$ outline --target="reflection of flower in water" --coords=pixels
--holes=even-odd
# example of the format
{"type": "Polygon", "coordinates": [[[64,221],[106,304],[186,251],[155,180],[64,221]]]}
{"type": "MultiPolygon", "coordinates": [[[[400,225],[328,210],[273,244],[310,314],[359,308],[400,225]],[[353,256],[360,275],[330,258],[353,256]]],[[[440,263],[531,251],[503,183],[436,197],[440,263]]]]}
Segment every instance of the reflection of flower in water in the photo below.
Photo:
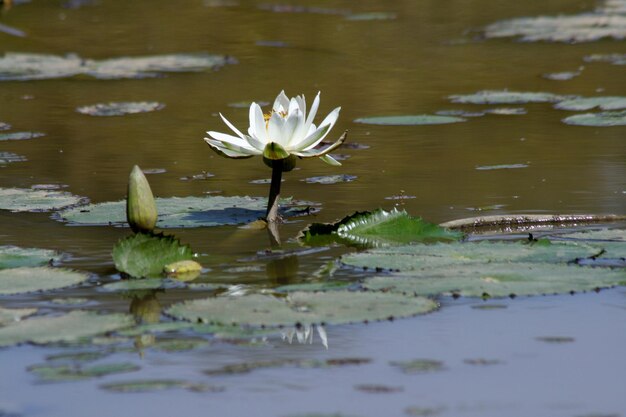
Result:
{"type": "Polygon", "coordinates": [[[328,342],[327,335],[325,329],[323,325],[302,324],[298,324],[292,328],[281,333],[282,339],[288,341],[289,344],[292,344],[295,336],[296,341],[301,344],[313,344],[313,328],[315,328],[324,347],[328,350],[328,342]]]}

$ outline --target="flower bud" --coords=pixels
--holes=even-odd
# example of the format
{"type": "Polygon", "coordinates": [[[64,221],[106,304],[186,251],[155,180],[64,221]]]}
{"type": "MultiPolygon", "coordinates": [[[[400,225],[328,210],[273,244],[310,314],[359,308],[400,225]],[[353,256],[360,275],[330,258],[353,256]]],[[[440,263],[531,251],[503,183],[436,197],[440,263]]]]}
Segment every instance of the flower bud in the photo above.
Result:
{"type": "Polygon", "coordinates": [[[127,203],[126,207],[127,221],[131,228],[135,233],[142,232],[152,232],[157,222],[157,210],[153,195],[149,184],[145,176],[139,167],[135,165],[132,170],[129,178],[127,196],[127,203]]]}

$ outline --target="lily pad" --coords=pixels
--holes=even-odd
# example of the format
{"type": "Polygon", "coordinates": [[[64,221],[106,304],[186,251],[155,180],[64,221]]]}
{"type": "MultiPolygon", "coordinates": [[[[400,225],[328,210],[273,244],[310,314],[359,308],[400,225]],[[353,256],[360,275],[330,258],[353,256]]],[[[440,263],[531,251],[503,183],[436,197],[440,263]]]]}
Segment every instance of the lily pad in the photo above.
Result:
{"type": "Polygon", "coordinates": [[[435,295],[440,294],[457,296],[480,297],[500,297],[580,292],[626,284],[626,275],[621,271],[614,271],[596,268],[587,268],[576,266],[542,263],[500,263],[452,265],[416,271],[397,273],[390,276],[384,276],[367,279],[364,285],[367,289],[424,295],[435,295]]]}
{"type": "Polygon", "coordinates": [[[147,102],[112,102],[104,104],[98,104],[80,107],[76,109],[77,112],[83,114],[93,116],[118,116],[141,113],[151,112],[163,109],[166,105],[156,102],[147,102]]]}
{"type": "Polygon", "coordinates": [[[368,13],[356,13],[347,15],[344,19],[351,21],[365,21],[386,20],[395,20],[397,17],[396,13],[388,12],[370,12],[368,13]]]}
{"type": "Polygon", "coordinates": [[[179,240],[172,236],[138,233],[121,240],[114,246],[112,254],[115,265],[118,270],[136,278],[147,277],[155,277],[163,275],[164,266],[175,262],[192,259],[194,254],[190,246],[181,244],[179,240]]]}
{"type": "Polygon", "coordinates": [[[38,267],[21,267],[0,270],[0,295],[6,295],[26,293],[40,291],[46,291],[76,285],[85,281],[88,279],[88,275],[83,273],[60,268],[38,267]]]}
{"type": "Polygon", "coordinates": [[[565,81],[570,80],[580,75],[582,73],[579,71],[568,71],[570,72],[565,72],[549,73],[543,74],[543,77],[550,80],[561,81],[565,81]]]}
{"type": "Polygon", "coordinates": [[[523,115],[527,114],[527,110],[523,108],[509,108],[504,107],[500,108],[497,108],[485,110],[486,113],[497,115],[523,115]]]}
{"type": "Polygon", "coordinates": [[[615,65],[626,65],[626,54],[621,54],[616,53],[612,54],[594,54],[583,57],[585,62],[606,62],[611,63],[615,65]]]}
{"type": "Polygon", "coordinates": [[[15,322],[19,322],[24,318],[33,314],[37,312],[36,308],[9,309],[8,309],[0,307],[0,327],[15,322]]]}
{"type": "Polygon", "coordinates": [[[596,108],[596,107],[602,110],[619,110],[626,109],[626,97],[612,96],[610,97],[599,97],[577,98],[558,102],[554,107],[561,110],[582,111],[590,110],[596,108]]]}
{"type": "Polygon", "coordinates": [[[152,278],[148,278],[144,279],[126,279],[106,284],[98,288],[103,291],[120,291],[124,292],[131,291],[141,291],[150,290],[167,289],[184,288],[185,284],[176,280],[152,278]]]}
{"type": "Polygon", "coordinates": [[[535,103],[558,102],[571,97],[541,92],[519,92],[504,90],[484,90],[473,94],[457,95],[452,95],[448,97],[453,103],[472,104],[518,104],[535,103]]]}
{"type": "Polygon", "coordinates": [[[318,368],[329,368],[367,364],[371,362],[371,359],[365,358],[339,358],[323,360],[309,359],[276,358],[278,359],[240,363],[227,365],[220,368],[203,371],[203,373],[210,376],[235,375],[242,374],[246,374],[258,369],[279,368],[286,367],[309,368],[307,369],[318,368]]]}
{"type": "Polygon", "coordinates": [[[200,383],[195,383],[182,380],[164,379],[156,380],[140,380],[106,384],[99,386],[103,389],[114,392],[135,393],[139,393],[161,391],[171,389],[183,389],[195,392],[221,392],[225,390],[224,387],[208,385],[200,383]]]}
{"type": "Polygon", "coordinates": [[[7,130],[11,129],[11,125],[7,123],[1,122],[0,123],[0,131],[7,130]]]}
{"type": "Polygon", "coordinates": [[[427,222],[419,218],[410,217],[406,211],[393,210],[388,212],[380,209],[373,212],[358,212],[332,224],[326,224],[314,223],[301,232],[300,237],[305,243],[318,245],[335,242],[373,247],[403,244],[414,242],[452,241],[462,239],[463,233],[449,230],[427,222]]]}
{"type": "Polygon", "coordinates": [[[45,344],[59,342],[76,342],[83,338],[92,336],[132,326],[135,320],[130,316],[123,314],[117,314],[101,315],[93,312],[81,311],[73,311],[65,315],[52,317],[37,317],[11,324],[0,328],[0,346],[8,346],[23,343],[45,344]]]}
{"type": "Polygon", "coordinates": [[[430,299],[393,294],[362,292],[333,291],[323,293],[295,292],[281,298],[257,294],[236,297],[232,296],[201,299],[175,304],[167,310],[167,314],[176,318],[190,321],[226,325],[232,324],[275,327],[285,325],[322,323],[339,324],[368,321],[383,320],[394,317],[403,317],[426,313],[436,309],[438,305],[430,299]]]}
{"type": "MultiPolygon", "coordinates": [[[[267,199],[259,197],[240,197],[209,196],[205,197],[181,197],[159,198],[155,199],[159,215],[156,227],[165,228],[187,228],[244,224],[249,223],[265,216],[267,199]]],[[[63,211],[58,214],[59,219],[73,225],[107,226],[105,225],[126,226],[126,202],[122,201],[93,204],[63,211]]],[[[312,203],[285,200],[282,205],[281,214],[285,217],[301,215],[312,203]]],[[[0,188],[0,198],[3,192],[0,188]]]]}
{"type": "Polygon", "coordinates": [[[53,362],[69,362],[73,363],[80,362],[80,363],[87,362],[91,362],[106,357],[107,353],[100,351],[81,351],[77,352],[61,353],[46,356],[46,361],[53,362]]]}
{"type": "Polygon", "coordinates": [[[52,250],[31,248],[22,248],[14,246],[0,246],[0,269],[10,268],[40,266],[45,265],[52,261],[58,261],[62,256],[57,252],[52,250]]]}
{"type": "Polygon", "coordinates": [[[354,285],[353,283],[345,281],[326,281],[322,282],[316,282],[297,284],[292,284],[280,286],[273,289],[274,291],[279,292],[286,292],[284,293],[299,291],[306,291],[311,292],[324,291],[345,290],[354,285]]]}
{"type": "Polygon", "coordinates": [[[357,179],[357,176],[344,174],[340,174],[336,175],[332,175],[312,177],[301,180],[307,183],[323,184],[327,185],[329,184],[333,184],[345,182],[351,182],[357,179]]]}
{"type": "Polygon", "coordinates": [[[100,61],[82,58],[74,54],[62,56],[28,53],[6,53],[0,60],[0,80],[13,81],[36,80],[73,77],[79,75],[85,75],[100,79],[125,79],[155,77],[165,73],[188,72],[196,72],[219,68],[225,64],[234,63],[233,59],[226,56],[206,54],[180,54],[116,58],[100,61]]]}
{"type": "Polygon", "coordinates": [[[619,126],[626,125],[626,111],[614,111],[612,112],[588,113],[570,116],[562,120],[566,124],[582,126],[602,127],[619,126]]]}
{"type": "Polygon", "coordinates": [[[492,170],[511,169],[515,169],[526,168],[529,166],[526,164],[503,164],[501,165],[477,166],[475,170],[492,170]]]}
{"type": "Polygon", "coordinates": [[[443,362],[437,360],[425,359],[413,359],[415,360],[403,361],[391,361],[389,364],[402,370],[404,373],[409,374],[425,373],[441,371],[445,369],[443,362]]]}
{"type": "Polygon", "coordinates": [[[86,203],[86,198],[77,196],[67,192],[51,190],[40,190],[13,188],[0,188],[0,210],[8,210],[14,212],[43,212],[57,210],[86,203]]]}
{"type": "Polygon", "coordinates": [[[10,163],[19,162],[23,162],[27,161],[27,157],[10,152],[0,152],[0,167],[2,167],[10,163]]]}
{"type": "Polygon", "coordinates": [[[385,116],[375,117],[359,118],[354,120],[355,123],[371,124],[376,125],[393,125],[397,126],[404,125],[402,126],[411,125],[431,125],[455,123],[467,121],[465,119],[460,117],[436,115],[401,115],[399,116],[385,116]]]}
{"type": "Polygon", "coordinates": [[[0,134],[0,141],[17,140],[25,140],[37,138],[45,136],[45,133],[37,132],[16,132],[12,133],[6,133],[0,134]]]}
{"type": "Polygon", "coordinates": [[[94,365],[86,367],[79,367],[67,365],[54,365],[44,364],[31,366],[27,369],[37,376],[42,382],[62,382],[82,380],[106,376],[108,375],[132,372],[138,371],[140,367],[132,363],[111,363],[109,364],[94,365]]]}

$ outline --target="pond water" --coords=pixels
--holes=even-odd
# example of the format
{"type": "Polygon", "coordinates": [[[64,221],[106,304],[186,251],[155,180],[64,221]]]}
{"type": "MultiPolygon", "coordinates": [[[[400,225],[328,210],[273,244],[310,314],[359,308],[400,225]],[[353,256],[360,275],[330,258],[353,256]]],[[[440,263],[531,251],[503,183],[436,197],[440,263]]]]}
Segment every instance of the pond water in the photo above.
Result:
{"type": "MultiPolygon", "coordinates": [[[[0,53],[50,54],[61,60],[36,64],[48,79],[37,79],[22,72],[15,78],[15,61],[0,61],[0,134],[34,133],[0,140],[0,188],[28,188],[51,184],[96,203],[125,199],[128,174],[135,163],[145,169],[156,197],[267,196],[270,171],[258,158],[230,160],[213,153],[203,140],[206,130],[227,131],[219,112],[241,129],[247,128],[249,102],[270,103],[283,88],[289,96],[305,94],[309,103],[321,91],[320,118],[341,105],[341,114],[328,139],[348,130],[348,144],[339,150],[342,167],[331,167],[314,158],[298,161],[298,169],[283,175],[283,195],[316,203],[316,215],[296,218],[279,227],[285,250],[301,249],[294,236],[310,222],[331,222],[356,211],[399,208],[435,223],[487,214],[626,213],[626,106],[577,111],[554,108],[565,96],[626,97],[625,67],[617,59],[584,57],[626,53],[623,1],[596,2],[588,1],[499,2],[491,0],[302,1],[283,2],[206,0],[112,2],[105,0],[16,1],[8,8],[6,2],[0,20],[0,53]],[[591,17],[608,13],[617,23],[605,27],[608,37],[587,40],[522,42],[514,37],[490,36],[489,25],[521,17],[574,16],[591,17]],[[159,63],[175,54],[220,55],[219,66],[207,64],[136,71],[137,61],[109,62],[117,58],[156,56],[159,63]],[[486,90],[549,93],[560,98],[474,105],[452,97],[486,90]],[[410,115],[448,115],[466,120],[448,124],[393,125],[361,123],[356,119],[410,115]],[[562,121],[570,116],[611,110],[615,126],[582,126],[562,121]],[[123,115],[93,116],[94,105],[110,103],[143,103],[113,108],[123,115]]],[[[254,345],[216,341],[190,330],[158,335],[156,341],[180,338],[211,342],[173,353],[151,341],[133,341],[121,347],[25,345],[0,349],[0,416],[106,416],[141,411],[149,415],[309,416],[318,415],[383,416],[419,415],[466,416],[625,416],[626,402],[621,391],[626,364],[620,349],[626,341],[624,289],[619,288],[588,294],[496,300],[439,298],[441,309],[427,315],[387,322],[326,327],[328,348],[314,332],[312,344],[289,343],[278,336],[254,345]],[[28,367],[44,363],[49,355],[87,350],[108,353],[100,362],[129,362],[141,368],[135,372],[62,383],[42,383],[28,367]],[[102,387],[106,384],[141,379],[187,380],[185,386],[156,393],[119,393],[102,387]],[[277,359],[293,361],[239,375],[202,373],[234,363],[255,363],[277,359]],[[434,370],[407,375],[389,362],[428,358],[434,370]],[[297,361],[366,358],[356,365],[318,367],[297,361]],[[220,386],[220,392],[203,391],[193,383],[220,386]],[[472,307],[504,306],[487,310],[472,307]]],[[[179,301],[210,296],[210,290],[181,288],[137,295],[100,291],[100,285],[121,280],[111,257],[112,246],[131,232],[125,227],[73,226],[47,213],[0,210],[0,244],[50,249],[66,254],[61,265],[91,274],[86,284],[62,290],[0,297],[0,308],[38,308],[41,316],[77,309],[51,300],[81,297],[80,309],[124,313],[170,322],[160,311],[179,301]]],[[[266,231],[225,226],[168,230],[193,248],[205,268],[199,282],[224,285],[232,295],[312,280],[322,267],[353,248],[333,246],[273,260],[264,255],[271,244],[266,231]]],[[[365,273],[342,267],[334,276],[351,283],[365,273]]]]}

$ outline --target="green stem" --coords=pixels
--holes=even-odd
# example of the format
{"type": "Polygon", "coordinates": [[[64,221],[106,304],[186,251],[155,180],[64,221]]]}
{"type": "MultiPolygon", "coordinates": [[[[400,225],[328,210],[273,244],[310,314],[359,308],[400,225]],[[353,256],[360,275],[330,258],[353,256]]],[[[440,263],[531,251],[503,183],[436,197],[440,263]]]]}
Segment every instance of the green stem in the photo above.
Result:
{"type": "Polygon", "coordinates": [[[278,212],[278,208],[283,168],[283,160],[273,160],[272,175],[266,215],[266,222],[271,223],[280,222],[280,217],[278,212]]]}

